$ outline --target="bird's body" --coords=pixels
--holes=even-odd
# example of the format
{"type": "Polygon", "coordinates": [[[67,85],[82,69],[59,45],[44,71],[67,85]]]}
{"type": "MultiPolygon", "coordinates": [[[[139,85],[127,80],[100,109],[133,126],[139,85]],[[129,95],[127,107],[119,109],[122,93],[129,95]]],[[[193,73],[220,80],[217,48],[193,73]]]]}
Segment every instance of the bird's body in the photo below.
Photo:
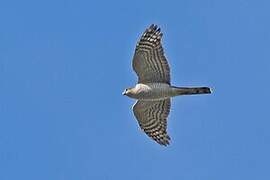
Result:
{"type": "Polygon", "coordinates": [[[161,100],[166,99],[172,97],[172,88],[169,87],[171,86],[165,83],[148,83],[142,84],[144,83],[140,83],[130,90],[132,90],[132,93],[128,94],[129,97],[139,100],[146,100],[150,101],[157,100],[161,100]]]}
{"type": "Polygon", "coordinates": [[[131,91],[127,96],[134,99],[140,100],[151,101],[162,100],[173,97],[181,95],[194,94],[199,94],[210,93],[210,92],[209,88],[205,87],[197,88],[190,88],[178,87],[172,86],[166,83],[150,83],[142,84],[144,83],[140,83],[135,86],[135,87],[130,89],[131,91]]]}
{"type": "Polygon", "coordinates": [[[206,87],[195,87],[193,88],[172,86],[170,80],[170,68],[168,62],[165,57],[161,43],[162,34],[156,25],[151,25],[144,33],[137,44],[132,65],[134,70],[138,76],[138,82],[135,87],[126,89],[122,94],[137,100],[133,107],[134,114],[142,130],[150,137],[158,143],[162,145],[168,145],[170,138],[167,133],[167,118],[170,112],[171,100],[172,97],[183,95],[200,94],[206,94],[211,93],[210,88],[206,87]]]}

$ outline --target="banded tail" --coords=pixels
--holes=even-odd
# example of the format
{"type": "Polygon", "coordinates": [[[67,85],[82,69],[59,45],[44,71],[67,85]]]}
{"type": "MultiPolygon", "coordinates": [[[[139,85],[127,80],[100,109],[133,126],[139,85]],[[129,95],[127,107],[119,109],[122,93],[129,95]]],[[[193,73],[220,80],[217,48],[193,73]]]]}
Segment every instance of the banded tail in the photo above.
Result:
{"type": "Polygon", "coordinates": [[[196,87],[192,88],[184,87],[174,87],[173,85],[174,91],[176,96],[181,95],[187,95],[202,94],[209,94],[211,93],[211,89],[208,87],[196,87]]]}

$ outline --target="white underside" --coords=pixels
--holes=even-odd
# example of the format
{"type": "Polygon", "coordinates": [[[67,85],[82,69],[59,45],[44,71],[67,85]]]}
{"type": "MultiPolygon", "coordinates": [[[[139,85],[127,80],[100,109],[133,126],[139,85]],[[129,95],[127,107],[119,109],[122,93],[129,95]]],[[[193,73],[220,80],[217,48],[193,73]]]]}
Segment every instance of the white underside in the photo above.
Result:
{"type": "Polygon", "coordinates": [[[132,99],[133,98],[141,100],[153,101],[154,100],[161,100],[169,98],[173,96],[173,88],[169,87],[171,86],[165,83],[148,83],[146,84],[138,84],[135,86],[136,92],[136,94],[132,95],[132,99]]]}

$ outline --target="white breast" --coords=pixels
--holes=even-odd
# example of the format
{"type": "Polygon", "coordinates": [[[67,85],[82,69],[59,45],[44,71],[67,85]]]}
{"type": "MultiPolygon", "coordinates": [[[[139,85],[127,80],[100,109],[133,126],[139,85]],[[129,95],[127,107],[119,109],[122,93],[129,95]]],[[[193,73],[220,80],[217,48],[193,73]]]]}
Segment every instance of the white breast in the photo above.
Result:
{"type": "Polygon", "coordinates": [[[136,85],[137,93],[138,96],[137,97],[138,99],[151,100],[158,100],[165,99],[170,97],[170,85],[163,83],[148,83],[146,84],[138,84],[136,85]]]}

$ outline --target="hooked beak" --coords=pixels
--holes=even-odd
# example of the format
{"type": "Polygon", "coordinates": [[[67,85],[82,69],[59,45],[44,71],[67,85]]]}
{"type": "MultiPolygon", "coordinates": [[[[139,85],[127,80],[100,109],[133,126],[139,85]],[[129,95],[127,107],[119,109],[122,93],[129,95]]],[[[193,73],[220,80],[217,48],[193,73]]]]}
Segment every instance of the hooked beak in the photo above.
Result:
{"type": "Polygon", "coordinates": [[[122,95],[126,95],[126,91],[124,91],[123,90],[122,95]]]}

